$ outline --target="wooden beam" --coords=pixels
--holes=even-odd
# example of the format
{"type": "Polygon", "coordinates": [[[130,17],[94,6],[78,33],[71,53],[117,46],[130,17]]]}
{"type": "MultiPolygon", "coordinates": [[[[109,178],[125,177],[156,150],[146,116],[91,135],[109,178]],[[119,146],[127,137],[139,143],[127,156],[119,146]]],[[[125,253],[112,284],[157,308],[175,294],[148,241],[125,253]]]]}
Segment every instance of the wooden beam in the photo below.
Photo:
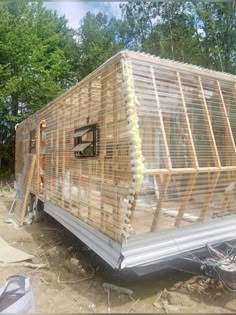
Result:
{"type": "Polygon", "coordinates": [[[196,181],[197,175],[197,173],[196,173],[192,175],[194,176],[189,177],[191,178],[190,179],[187,184],[187,188],[184,195],[180,205],[177,217],[176,216],[175,226],[178,227],[180,226],[182,219],[184,215],[185,210],[190,198],[196,181]]]}
{"type": "Polygon", "coordinates": [[[40,181],[41,183],[40,176],[40,158],[41,136],[41,125],[40,122],[37,126],[36,131],[36,160],[35,164],[37,165],[36,170],[37,168],[36,179],[37,177],[36,192],[39,193],[40,191],[40,181]]]}
{"type": "Polygon", "coordinates": [[[62,170],[62,189],[61,200],[61,204],[62,208],[64,208],[65,202],[65,128],[62,128],[62,154],[61,158],[62,162],[61,160],[62,166],[61,164],[62,170]]]}
{"type": "Polygon", "coordinates": [[[186,122],[188,134],[188,139],[190,146],[190,150],[193,162],[193,166],[197,169],[199,167],[198,162],[197,156],[196,152],[191,129],[188,115],[187,110],[187,108],[183,91],[182,84],[179,72],[176,72],[181,96],[182,100],[182,104],[184,109],[184,114],[186,122]]]}
{"type": "MultiPolygon", "coordinates": [[[[172,168],[171,170],[167,169],[145,169],[144,171],[144,175],[152,175],[171,174],[192,174],[196,173],[196,169],[194,168],[172,168]]],[[[223,166],[219,168],[217,167],[200,167],[197,169],[197,173],[220,172],[234,171],[236,170],[236,166],[223,166]]]]}
{"type": "Polygon", "coordinates": [[[22,209],[21,221],[21,225],[23,225],[25,215],[26,211],[26,208],[30,191],[30,187],[31,187],[34,170],[36,158],[36,155],[31,155],[31,161],[29,156],[28,164],[30,165],[26,166],[28,168],[28,172],[25,174],[29,176],[23,180],[25,180],[27,182],[26,187],[24,193],[24,199],[22,209]]]}
{"type": "Polygon", "coordinates": [[[158,110],[160,122],[160,126],[163,138],[164,145],[166,156],[167,164],[167,168],[170,169],[172,168],[172,163],[171,161],[169,149],[167,139],[164,123],[161,107],[159,99],[158,92],[156,86],[155,77],[152,65],[150,68],[150,69],[152,80],[155,96],[158,110]]]}
{"type": "Polygon", "coordinates": [[[164,201],[165,195],[168,189],[169,183],[171,176],[167,175],[166,174],[161,182],[160,193],[159,198],[157,201],[156,207],[155,211],[153,215],[154,216],[153,219],[151,227],[150,232],[153,232],[157,230],[161,213],[161,209],[163,201],[164,201]]]}
{"type": "Polygon", "coordinates": [[[211,213],[209,213],[209,209],[211,201],[215,191],[220,174],[220,172],[217,172],[213,174],[213,177],[211,181],[205,201],[202,207],[202,210],[199,217],[199,222],[202,222],[206,220],[206,218],[210,217],[211,213]]]}
{"type": "Polygon", "coordinates": [[[36,154],[31,154],[27,153],[25,157],[24,162],[23,169],[18,183],[19,187],[18,188],[20,192],[16,198],[15,210],[14,210],[13,214],[13,218],[19,226],[23,225],[29,196],[31,187],[32,186],[32,182],[34,171],[36,160],[36,154]]]}
{"type": "Polygon", "coordinates": [[[55,150],[56,158],[56,166],[55,164],[56,172],[56,179],[55,177],[56,183],[56,194],[58,194],[59,185],[58,184],[59,176],[58,178],[59,170],[59,125],[58,127],[59,121],[57,121],[56,128],[56,146],[55,150]]]}
{"type": "Polygon", "coordinates": [[[209,139],[213,153],[213,157],[215,162],[215,166],[217,167],[221,167],[221,164],[219,155],[215,139],[210,117],[206,100],[202,83],[200,75],[198,78],[203,102],[202,101],[204,111],[205,113],[204,117],[207,125],[207,130],[209,139]]]}
{"type": "Polygon", "coordinates": [[[232,173],[234,174],[229,174],[228,179],[230,183],[230,175],[231,175],[231,183],[225,188],[223,204],[222,203],[220,215],[223,216],[224,216],[225,213],[229,206],[231,198],[234,193],[236,184],[236,172],[234,172],[232,173]]]}
{"type": "Polygon", "coordinates": [[[224,100],[223,94],[221,88],[220,83],[217,79],[217,83],[219,94],[220,94],[221,102],[221,108],[223,115],[225,127],[226,128],[229,135],[229,136],[232,146],[234,153],[235,156],[236,154],[236,148],[232,131],[228,115],[226,107],[224,100]]]}
{"type": "MultiPolygon", "coordinates": [[[[113,210],[113,222],[114,240],[118,240],[120,232],[118,229],[118,226],[120,222],[120,200],[117,191],[117,186],[119,182],[119,180],[117,176],[119,167],[118,164],[118,109],[116,96],[116,92],[115,88],[112,92],[113,121],[112,132],[113,141],[112,164],[112,178],[114,185],[114,200],[115,204],[112,206],[113,210]]],[[[115,65],[115,75],[113,83],[114,86],[117,86],[118,82],[117,75],[118,77],[117,69],[117,65],[115,65]]]]}

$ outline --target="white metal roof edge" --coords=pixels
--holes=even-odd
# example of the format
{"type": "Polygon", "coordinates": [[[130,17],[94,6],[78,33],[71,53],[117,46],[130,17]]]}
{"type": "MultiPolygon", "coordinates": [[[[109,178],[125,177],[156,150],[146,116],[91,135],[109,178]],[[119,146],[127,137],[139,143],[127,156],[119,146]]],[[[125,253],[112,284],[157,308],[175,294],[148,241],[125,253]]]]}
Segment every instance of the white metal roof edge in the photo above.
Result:
{"type": "Polygon", "coordinates": [[[140,57],[143,56],[146,60],[149,58],[155,63],[162,64],[169,67],[178,68],[178,70],[180,66],[182,66],[181,71],[186,71],[190,73],[191,73],[191,71],[194,73],[202,74],[212,76],[216,78],[220,78],[234,82],[236,82],[236,75],[229,73],[221,71],[213,70],[205,67],[199,66],[189,63],[187,63],[179,61],[173,59],[161,58],[161,57],[146,53],[137,51],[127,50],[122,50],[124,51],[119,52],[127,57],[133,58],[141,61],[140,57]]]}
{"type": "Polygon", "coordinates": [[[171,260],[183,254],[206,247],[207,242],[212,244],[227,241],[236,240],[236,215],[233,216],[227,217],[215,220],[207,223],[195,224],[170,231],[158,233],[151,233],[141,236],[135,237],[130,237],[127,242],[124,242],[122,246],[122,252],[123,260],[121,264],[121,269],[149,265],[154,265],[152,264],[171,260]]]}
{"type": "Polygon", "coordinates": [[[56,206],[49,201],[45,202],[44,211],[51,215],[53,217],[70,231],[88,246],[110,265],[114,268],[119,268],[119,265],[121,253],[121,244],[118,243],[112,240],[108,237],[94,228],[79,219],[68,212],[59,207],[56,206]]]}

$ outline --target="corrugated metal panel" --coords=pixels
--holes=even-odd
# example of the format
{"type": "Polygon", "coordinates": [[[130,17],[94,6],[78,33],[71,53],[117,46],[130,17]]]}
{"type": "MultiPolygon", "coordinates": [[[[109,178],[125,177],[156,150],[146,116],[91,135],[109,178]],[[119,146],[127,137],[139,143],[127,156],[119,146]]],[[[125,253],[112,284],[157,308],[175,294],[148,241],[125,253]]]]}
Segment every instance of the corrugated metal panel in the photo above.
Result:
{"type": "Polygon", "coordinates": [[[83,222],[69,213],[58,207],[49,202],[46,201],[44,210],[53,217],[70,231],[88,246],[109,264],[114,268],[118,268],[119,262],[120,261],[121,245],[115,242],[100,232],[96,230],[91,226],[83,222]]]}
{"type": "MultiPolygon", "coordinates": [[[[222,218],[213,222],[202,224],[197,224],[194,226],[188,226],[172,231],[156,233],[151,233],[144,235],[131,237],[121,245],[113,241],[92,227],[60,208],[55,206],[49,202],[45,202],[45,211],[56,219],[114,268],[129,268],[136,269],[140,267],[144,267],[151,272],[155,264],[160,265],[160,269],[165,268],[165,263],[191,251],[197,250],[205,247],[208,242],[212,244],[225,241],[236,240],[236,216],[222,218]],[[122,255],[124,260],[120,263],[122,255]]],[[[166,264],[166,268],[170,265],[166,264]]]]}
{"type": "Polygon", "coordinates": [[[181,229],[176,229],[172,231],[157,233],[152,233],[136,237],[130,237],[127,242],[124,242],[122,248],[122,254],[124,257],[120,268],[129,268],[153,264],[171,260],[185,253],[202,248],[208,243],[215,244],[213,243],[236,240],[236,216],[232,216],[230,217],[226,217],[209,223],[192,225],[192,226],[181,227],[181,229]]]}

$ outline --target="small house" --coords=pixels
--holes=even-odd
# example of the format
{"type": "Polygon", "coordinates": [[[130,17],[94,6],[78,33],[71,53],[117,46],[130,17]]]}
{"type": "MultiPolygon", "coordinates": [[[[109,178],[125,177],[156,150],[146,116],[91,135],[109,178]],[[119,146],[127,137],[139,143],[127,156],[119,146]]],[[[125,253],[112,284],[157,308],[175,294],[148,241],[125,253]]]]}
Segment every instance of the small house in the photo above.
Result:
{"type": "Polygon", "coordinates": [[[25,190],[28,199],[21,204],[21,208],[29,204],[36,209],[43,205],[44,210],[66,227],[114,268],[132,268],[140,273],[157,268],[166,267],[174,258],[194,250],[199,250],[205,247],[207,243],[214,243],[236,239],[236,197],[235,193],[236,171],[236,76],[214,71],[137,52],[125,50],[114,56],[76,85],[18,125],[16,129],[16,178],[21,175],[21,185],[28,184],[25,190]]]}

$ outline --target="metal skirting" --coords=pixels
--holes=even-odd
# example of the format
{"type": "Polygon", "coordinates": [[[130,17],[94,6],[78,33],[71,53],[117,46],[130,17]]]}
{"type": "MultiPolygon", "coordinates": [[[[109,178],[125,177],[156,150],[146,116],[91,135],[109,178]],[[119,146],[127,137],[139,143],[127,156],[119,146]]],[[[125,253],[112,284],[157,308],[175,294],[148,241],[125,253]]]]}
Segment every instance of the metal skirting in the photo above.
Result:
{"type": "Polygon", "coordinates": [[[214,244],[222,242],[236,240],[236,215],[226,217],[209,222],[195,224],[171,230],[155,233],[149,233],[137,236],[132,236],[126,241],[124,241],[122,245],[112,240],[102,233],[61,208],[56,206],[46,201],[44,210],[62,224],[96,253],[111,266],[115,269],[130,269],[140,275],[152,272],[170,267],[174,268],[175,258],[182,257],[191,252],[202,250],[205,248],[207,243],[214,244]]]}
{"type": "Polygon", "coordinates": [[[53,217],[70,231],[88,246],[103,259],[110,265],[114,268],[118,268],[120,260],[121,252],[121,244],[115,242],[97,230],[69,213],[61,208],[56,206],[49,202],[45,202],[44,211],[51,215],[53,217]]]}
{"type": "Polygon", "coordinates": [[[207,243],[212,244],[228,241],[236,240],[236,216],[235,215],[213,220],[215,221],[195,224],[158,233],[151,233],[141,236],[131,237],[128,242],[123,242],[122,249],[123,260],[121,264],[121,269],[126,268],[142,267],[140,270],[145,266],[151,269],[155,269],[153,265],[158,264],[168,267],[172,265],[171,261],[178,257],[185,255],[190,252],[196,251],[205,247],[207,243]]]}

